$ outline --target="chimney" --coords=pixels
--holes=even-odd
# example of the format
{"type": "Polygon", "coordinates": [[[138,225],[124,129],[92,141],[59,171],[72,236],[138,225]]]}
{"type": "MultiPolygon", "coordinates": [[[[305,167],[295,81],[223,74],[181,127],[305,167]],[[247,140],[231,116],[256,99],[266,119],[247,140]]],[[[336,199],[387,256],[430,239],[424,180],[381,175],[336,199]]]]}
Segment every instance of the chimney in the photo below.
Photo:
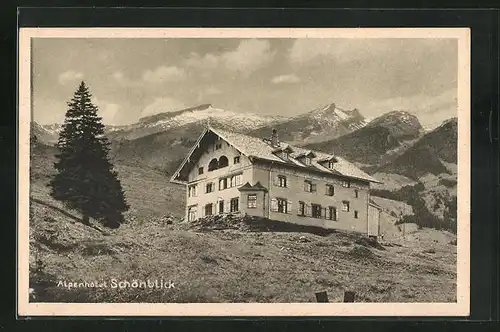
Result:
{"type": "Polygon", "coordinates": [[[279,147],[279,141],[278,137],[277,130],[273,128],[272,131],[271,142],[271,146],[274,147],[274,148],[279,147]]]}

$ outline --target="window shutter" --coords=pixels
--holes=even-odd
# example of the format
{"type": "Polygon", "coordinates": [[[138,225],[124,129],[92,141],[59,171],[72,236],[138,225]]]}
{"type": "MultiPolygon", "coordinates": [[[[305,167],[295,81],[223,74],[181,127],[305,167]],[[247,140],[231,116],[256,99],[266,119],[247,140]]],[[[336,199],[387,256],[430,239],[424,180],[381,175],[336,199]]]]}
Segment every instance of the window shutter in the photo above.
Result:
{"type": "Polygon", "coordinates": [[[275,212],[278,211],[278,204],[276,199],[274,198],[272,199],[271,200],[271,211],[275,212]]]}
{"type": "Polygon", "coordinates": [[[309,191],[308,188],[309,190],[308,186],[308,182],[304,182],[304,191],[309,191]]]}
{"type": "Polygon", "coordinates": [[[292,202],[288,200],[287,201],[287,213],[290,214],[292,213],[292,202]]]}
{"type": "Polygon", "coordinates": [[[305,210],[306,213],[304,213],[308,216],[311,216],[312,215],[311,206],[310,204],[306,204],[306,210],[305,208],[306,212],[305,210]]]}
{"type": "Polygon", "coordinates": [[[329,195],[330,186],[329,185],[325,185],[325,195],[329,195]]]}
{"type": "Polygon", "coordinates": [[[316,192],[316,189],[317,185],[316,184],[312,184],[311,186],[311,190],[312,192],[316,192]]]}
{"type": "Polygon", "coordinates": [[[339,220],[339,216],[338,211],[337,209],[334,209],[335,217],[335,221],[338,221],[339,220]]]}
{"type": "Polygon", "coordinates": [[[322,213],[321,217],[324,219],[326,219],[326,208],[322,208],[321,210],[322,210],[321,214],[322,213]]]}
{"type": "Polygon", "coordinates": [[[278,186],[279,184],[279,178],[277,174],[275,177],[274,175],[274,183],[273,181],[274,186],[278,186]]]}

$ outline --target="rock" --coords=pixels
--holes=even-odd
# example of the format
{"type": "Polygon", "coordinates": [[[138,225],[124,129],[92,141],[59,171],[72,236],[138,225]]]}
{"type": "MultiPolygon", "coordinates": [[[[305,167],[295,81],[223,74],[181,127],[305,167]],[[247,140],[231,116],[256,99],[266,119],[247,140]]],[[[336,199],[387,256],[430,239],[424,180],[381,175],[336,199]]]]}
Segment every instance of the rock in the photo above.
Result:
{"type": "Polygon", "coordinates": [[[309,242],[311,241],[304,236],[300,236],[299,238],[299,242],[305,242],[303,243],[307,242],[309,242]]]}

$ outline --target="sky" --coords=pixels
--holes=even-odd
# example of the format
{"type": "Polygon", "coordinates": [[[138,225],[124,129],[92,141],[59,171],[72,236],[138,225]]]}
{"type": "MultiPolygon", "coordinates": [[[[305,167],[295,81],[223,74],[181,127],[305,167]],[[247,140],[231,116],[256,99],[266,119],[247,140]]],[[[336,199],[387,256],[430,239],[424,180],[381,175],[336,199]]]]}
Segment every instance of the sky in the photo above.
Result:
{"type": "Polygon", "coordinates": [[[342,39],[336,38],[320,39],[302,38],[296,39],[170,38],[166,39],[150,38],[95,39],[85,38],[34,38],[32,48],[33,119],[41,124],[62,123],[67,109],[66,105],[83,79],[88,86],[105,124],[120,125],[133,123],[143,116],[172,111],[207,103],[226,110],[267,115],[294,116],[334,102],[341,109],[358,109],[366,118],[371,119],[392,110],[405,110],[417,116],[424,127],[433,129],[446,119],[457,116],[457,98],[458,44],[457,39],[342,39]]]}

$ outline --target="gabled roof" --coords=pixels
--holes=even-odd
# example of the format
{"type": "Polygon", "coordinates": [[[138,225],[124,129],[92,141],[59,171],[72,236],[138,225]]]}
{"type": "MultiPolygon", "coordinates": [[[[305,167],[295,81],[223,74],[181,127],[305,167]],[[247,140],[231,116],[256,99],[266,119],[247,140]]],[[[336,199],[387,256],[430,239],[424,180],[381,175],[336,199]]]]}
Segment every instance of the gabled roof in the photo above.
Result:
{"type": "Polygon", "coordinates": [[[244,185],[238,188],[239,191],[267,191],[267,188],[265,187],[259,182],[252,186],[249,182],[246,182],[244,185]]]}
{"type": "Polygon", "coordinates": [[[191,150],[172,177],[171,181],[176,182],[180,182],[177,178],[182,169],[184,168],[187,162],[204,137],[211,132],[230,144],[251,160],[259,159],[264,161],[276,163],[323,173],[337,175],[370,182],[381,183],[357,167],[343,158],[320,152],[289,145],[288,143],[280,142],[280,148],[285,148],[290,147],[294,152],[287,161],[274,154],[278,148],[272,146],[263,139],[211,127],[209,127],[204,130],[191,150]],[[312,153],[316,156],[311,160],[311,165],[306,165],[295,159],[293,155],[304,155],[308,153],[312,153]],[[332,158],[335,157],[337,161],[334,165],[333,169],[323,166],[321,162],[332,158]]]}

